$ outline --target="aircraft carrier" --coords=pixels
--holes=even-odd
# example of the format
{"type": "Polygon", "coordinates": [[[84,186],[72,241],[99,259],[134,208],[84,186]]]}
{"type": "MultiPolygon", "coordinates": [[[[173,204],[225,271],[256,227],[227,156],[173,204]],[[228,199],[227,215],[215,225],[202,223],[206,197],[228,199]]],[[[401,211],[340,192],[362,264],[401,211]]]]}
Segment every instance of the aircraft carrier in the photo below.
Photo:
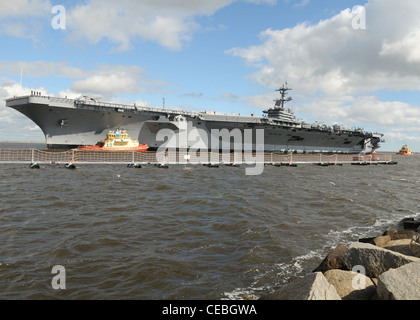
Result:
{"type": "Polygon", "coordinates": [[[48,149],[70,149],[85,145],[94,145],[104,139],[109,130],[126,129],[130,137],[148,145],[150,150],[157,150],[163,147],[170,149],[187,149],[208,150],[223,149],[237,150],[238,142],[234,138],[242,135],[239,140],[240,147],[255,150],[263,148],[265,152],[286,153],[324,153],[369,154],[379,148],[383,138],[383,134],[364,131],[363,129],[347,129],[339,125],[328,126],[321,123],[308,123],[298,120],[291,109],[286,107],[286,103],[293,99],[287,95],[289,89],[286,82],[279,90],[280,98],[275,100],[274,106],[263,111],[264,116],[249,116],[226,114],[217,114],[213,112],[188,112],[163,107],[159,108],[103,102],[86,96],[74,99],[45,96],[33,91],[30,95],[10,98],[6,100],[6,106],[15,109],[29,118],[39,126],[45,135],[48,149]],[[227,141],[220,141],[220,135],[213,140],[215,134],[222,132],[232,133],[227,141]],[[263,147],[256,137],[263,131],[263,147]],[[253,140],[245,139],[247,132],[252,134],[253,140]],[[212,141],[219,141],[217,146],[211,145],[212,141]]]}

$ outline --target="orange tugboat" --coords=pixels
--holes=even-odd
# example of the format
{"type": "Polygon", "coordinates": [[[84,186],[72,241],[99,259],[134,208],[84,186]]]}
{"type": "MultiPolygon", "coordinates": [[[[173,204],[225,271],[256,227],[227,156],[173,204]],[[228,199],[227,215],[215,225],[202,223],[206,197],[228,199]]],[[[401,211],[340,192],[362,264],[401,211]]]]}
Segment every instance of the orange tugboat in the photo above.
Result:
{"type": "Polygon", "coordinates": [[[138,140],[132,139],[129,137],[126,130],[118,129],[117,130],[108,132],[106,139],[102,140],[95,145],[89,146],[87,145],[79,147],[78,149],[83,150],[89,150],[120,151],[147,151],[149,147],[147,144],[139,144],[138,140]]]}
{"type": "Polygon", "coordinates": [[[397,154],[398,155],[413,155],[413,153],[407,145],[404,145],[401,149],[397,154]]]}

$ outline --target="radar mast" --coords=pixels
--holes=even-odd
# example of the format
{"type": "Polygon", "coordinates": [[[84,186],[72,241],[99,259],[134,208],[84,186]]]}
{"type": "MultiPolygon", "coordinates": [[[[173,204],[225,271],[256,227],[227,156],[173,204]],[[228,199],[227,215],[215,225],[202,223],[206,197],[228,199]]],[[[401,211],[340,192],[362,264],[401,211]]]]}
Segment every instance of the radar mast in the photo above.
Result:
{"type": "Polygon", "coordinates": [[[285,110],[284,106],[286,102],[292,101],[292,97],[287,97],[286,99],[286,95],[288,91],[293,90],[290,88],[288,88],[287,81],[286,82],[280,89],[276,90],[276,91],[280,92],[281,98],[279,99],[274,100],[275,102],[275,108],[278,109],[285,110]]]}

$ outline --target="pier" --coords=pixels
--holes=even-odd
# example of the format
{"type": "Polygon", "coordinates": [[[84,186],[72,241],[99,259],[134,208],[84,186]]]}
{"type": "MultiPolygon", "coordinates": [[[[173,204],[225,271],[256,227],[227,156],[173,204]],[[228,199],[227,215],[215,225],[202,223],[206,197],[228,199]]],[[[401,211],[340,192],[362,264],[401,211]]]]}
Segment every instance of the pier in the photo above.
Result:
{"type": "Polygon", "coordinates": [[[295,154],[273,153],[255,153],[251,154],[241,153],[190,152],[174,151],[156,152],[148,151],[144,152],[128,151],[105,151],[83,150],[75,149],[64,151],[56,151],[32,149],[0,149],[0,163],[52,164],[168,164],[248,164],[252,157],[252,164],[259,163],[264,163],[265,165],[282,166],[294,166],[310,164],[322,166],[342,165],[346,164],[355,165],[374,165],[383,164],[387,165],[398,164],[392,158],[390,154],[357,155],[351,154],[295,154]]]}

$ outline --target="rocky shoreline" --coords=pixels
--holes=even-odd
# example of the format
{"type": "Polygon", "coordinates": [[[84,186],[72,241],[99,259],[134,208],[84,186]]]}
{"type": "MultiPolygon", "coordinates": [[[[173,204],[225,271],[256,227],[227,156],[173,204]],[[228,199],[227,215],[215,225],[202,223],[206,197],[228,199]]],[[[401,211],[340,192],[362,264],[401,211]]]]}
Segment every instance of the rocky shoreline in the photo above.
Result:
{"type": "Polygon", "coordinates": [[[286,285],[261,297],[260,300],[420,300],[420,221],[413,218],[405,218],[399,223],[398,228],[390,228],[381,235],[376,237],[362,239],[347,246],[340,244],[328,254],[319,266],[306,276],[293,279],[286,285]]]}

